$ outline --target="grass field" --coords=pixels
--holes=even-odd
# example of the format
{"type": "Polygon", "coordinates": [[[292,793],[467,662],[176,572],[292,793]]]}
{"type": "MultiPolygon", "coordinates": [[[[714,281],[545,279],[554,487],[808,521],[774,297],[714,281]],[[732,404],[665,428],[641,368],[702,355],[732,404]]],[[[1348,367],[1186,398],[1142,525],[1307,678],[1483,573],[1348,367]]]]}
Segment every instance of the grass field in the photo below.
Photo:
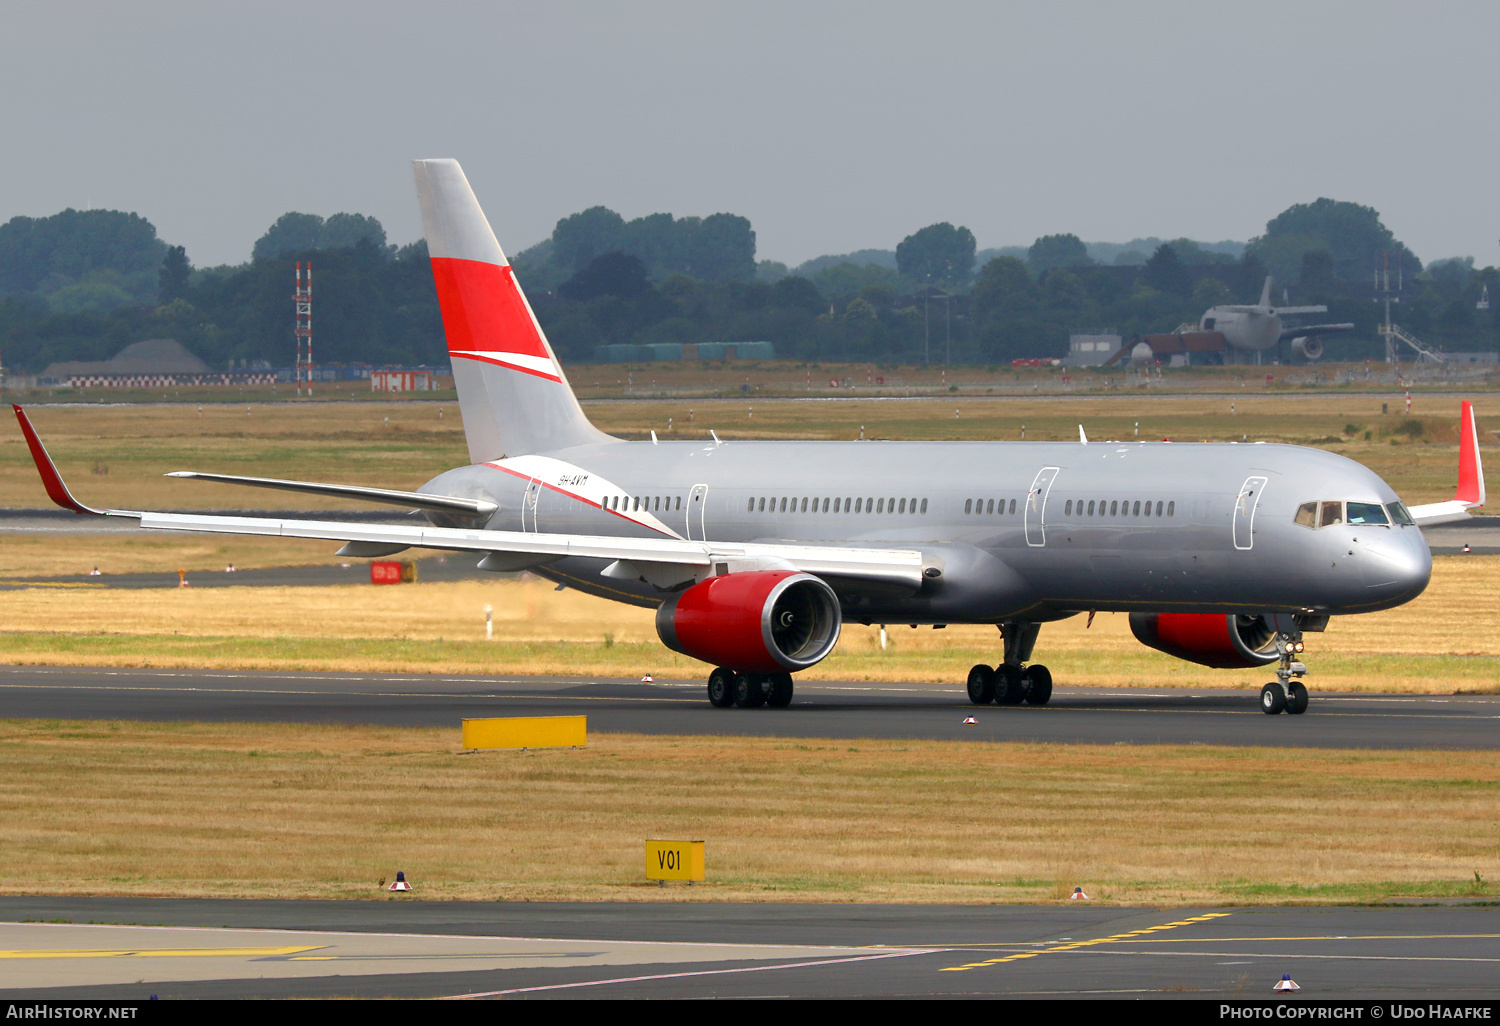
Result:
{"type": "Polygon", "coordinates": [[[587,749],[460,753],[457,731],[317,726],[0,721],[0,860],[9,867],[0,892],[328,898],[381,898],[377,882],[404,870],[420,899],[765,900],[1004,903],[1062,900],[1077,885],[1101,902],[1191,904],[1369,901],[1393,897],[1489,896],[1500,866],[1494,811],[1500,796],[1500,762],[1493,753],[1110,747],[592,735],[587,749]],[[643,840],[651,836],[706,840],[707,883],[661,890],[643,880],[643,840]]]}
{"type": "MultiPolygon", "coordinates": [[[[1417,396],[1410,419],[1401,413],[1401,397],[1253,393],[1239,397],[1152,394],[1081,397],[955,398],[883,402],[832,399],[824,402],[683,400],[591,403],[587,414],[605,431],[641,438],[653,429],[664,438],[706,438],[711,428],[723,438],[848,439],[860,437],[906,439],[1020,439],[1075,439],[1081,422],[1093,439],[1264,440],[1318,445],[1360,461],[1383,476],[1411,504],[1451,498],[1456,481],[1458,400],[1417,396]],[[1420,435],[1407,434],[1411,421],[1421,421],[1420,435]]],[[[119,508],[332,508],[349,506],[348,501],[165,478],[167,471],[191,469],[257,476],[364,483],[407,490],[468,459],[456,404],[442,401],[311,403],[283,402],[262,405],[194,404],[37,406],[31,416],[60,469],[82,501],[119,508]]],[[[49,506],[18,427],[0,430],[0,506],[49,506]]],[[[1476,401],[1482,428],[1500,426],[1500,395],[1476,401]]],[[[1482,429],[1482,444],[1495,444],[1495,435],[1482,429]]]]}
{"type": "MultiPolygon", "coordinates": [[[[705,665],[666,650],[654,635],[654,612],[552,588],[545,580],[506,580],[391,586],[129,590],[81,587],[20,589],[0,592],[0,660],[6,663],[464,673],[705,677],[705,665]],[[494,607],[495,642],[484,641],[484,605],[494,607]]],[[[1436,556],[1432,585],[1419,599],[1392,611],[1335,619],[1327,633],[1308,635],[1309,686],[1315,690],[1439,692],[1500,689],[1500,556],[1436,556]]],[[[1044,626],[1036,653],[1061,684],[1168,687],[1234,686],[1259,688],[1269,671],[1218,671],[1195,666],[1142,647],[1131,635],[1124,614],[1099,614],[1091,628],[1083,616],[1044,626]]],[[[970,665],[998,660],[998,634],[993,627],[955,625],[943,630],[890,625],[887,649],[879,648],[878,628],[852,624],[830,658],[799,675],[802,679],[889,680],[938,683],[963,681],[970,665]]]]}

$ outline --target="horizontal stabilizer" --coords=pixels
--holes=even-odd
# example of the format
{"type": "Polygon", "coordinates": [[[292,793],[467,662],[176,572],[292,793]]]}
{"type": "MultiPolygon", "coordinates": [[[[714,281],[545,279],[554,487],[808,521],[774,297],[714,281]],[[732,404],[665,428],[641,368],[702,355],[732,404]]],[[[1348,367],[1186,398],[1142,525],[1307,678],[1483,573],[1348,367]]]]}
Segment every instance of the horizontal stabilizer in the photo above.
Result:
{"type": "Polygon", "coordinates": [[[232,484],[364,500],[443,512],[454,512],[488,516],[498,511],[498,505],[492,501],[333,483],[307,482],[184,471],[167,473],[168,477],[206,480],[232,484]]]}

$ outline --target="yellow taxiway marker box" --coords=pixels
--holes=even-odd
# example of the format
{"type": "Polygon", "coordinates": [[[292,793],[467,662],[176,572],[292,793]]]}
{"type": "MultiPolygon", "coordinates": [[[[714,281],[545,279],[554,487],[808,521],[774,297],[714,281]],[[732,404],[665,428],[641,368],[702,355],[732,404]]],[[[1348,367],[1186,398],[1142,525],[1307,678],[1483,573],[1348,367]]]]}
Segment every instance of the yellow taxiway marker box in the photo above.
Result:
{"type": "Polygon", "coordinates": [[[704,880],[704,842],[672,840],[649,839],[645,841],[646,867],[646,877],[650,880],[683,880],[691,882],[704,880]]]}
{"type": "Polygon", "coordinates": [[[462,748],[467,749],[506,749],[556,747],[586,747],[586,716],[572,716],[462,719],[462,748]]]}

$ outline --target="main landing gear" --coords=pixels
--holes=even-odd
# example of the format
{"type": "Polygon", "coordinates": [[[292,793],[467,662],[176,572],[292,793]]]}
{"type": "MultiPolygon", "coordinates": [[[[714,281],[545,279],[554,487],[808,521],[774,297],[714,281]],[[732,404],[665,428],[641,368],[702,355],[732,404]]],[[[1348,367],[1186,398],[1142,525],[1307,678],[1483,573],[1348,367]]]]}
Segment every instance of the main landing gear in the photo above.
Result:
{"type": "Polygon", "coordinates": [[[718,667],[710,674],[707,685],[709,701],[715,708],[757,708],[763,706],[784,708],[790,705],[793,695],[793,679],[789,673],[764,674],[739,672],[727,667],[718,667]]]}
{"type": "Polygon", "coordinates": [[[1297,716],[1307,711],[1309,700],[1308,692],[1302,681],[1291,679],[1303,677],[1307,671],[1306,666],[1297,658],[1304,649],[1301,630],[1278,633],[1275,643],[1280,656],[1277,672],[1277,680],[1266,684],[1261,690],[1260,697],[1262,711],[1268,715],[1277,715],[1284,711],[1297,716]]]}
{"type": "Polygon", "coordinates": [[[970,702],[980,705],[992,702],[1003,705],[1017,705],[1023,702],[1040,707],[1048,702],[1052,693],[1052,678],[1047,668],[1039,664],[1024,665],[1031,655],[1040,627],[1040,623],[999,624],[1004,644],[1004,662],[993,669],[983,664],[975,665],[968,674],[967,690],[970,702]]]}

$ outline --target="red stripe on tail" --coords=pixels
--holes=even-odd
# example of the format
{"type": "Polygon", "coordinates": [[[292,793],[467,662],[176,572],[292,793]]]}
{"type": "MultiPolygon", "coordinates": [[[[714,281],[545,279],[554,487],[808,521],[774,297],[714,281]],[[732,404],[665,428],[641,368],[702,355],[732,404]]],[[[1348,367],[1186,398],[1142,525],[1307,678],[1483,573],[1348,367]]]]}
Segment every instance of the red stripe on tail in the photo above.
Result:
{"type": "Polygon", "coordinates": [[[511,266],[449,258],[433,258],[431,262],[450,352],[473,352],[516,353],[550,360],[545,344],[516,282],[511,266]]]}

